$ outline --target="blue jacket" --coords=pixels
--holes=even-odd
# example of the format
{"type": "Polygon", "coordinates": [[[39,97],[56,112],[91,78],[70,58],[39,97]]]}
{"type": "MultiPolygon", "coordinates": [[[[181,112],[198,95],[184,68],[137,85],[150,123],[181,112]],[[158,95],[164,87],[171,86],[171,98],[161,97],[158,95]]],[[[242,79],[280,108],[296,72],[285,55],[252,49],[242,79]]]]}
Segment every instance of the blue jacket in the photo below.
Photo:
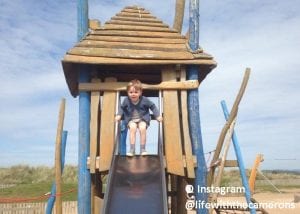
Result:
{"type": "Polygon", "coordinates": [[[125,121],[127,125],[131,119],[132,114],[134,109],[136,108],[136,109],[139,113],[142,120],[144,120],[149,126],[151,118],[150,114],[149,109],[153,112],[154,117],[157,118],[159,115],[159,111],[155,104],[149,99],[147,97],[141,96],[138,104],[134,105],[127,96],[126,98],[125,98],[120,107],[118,113],[119,116],[120,114],[125,121]]]}

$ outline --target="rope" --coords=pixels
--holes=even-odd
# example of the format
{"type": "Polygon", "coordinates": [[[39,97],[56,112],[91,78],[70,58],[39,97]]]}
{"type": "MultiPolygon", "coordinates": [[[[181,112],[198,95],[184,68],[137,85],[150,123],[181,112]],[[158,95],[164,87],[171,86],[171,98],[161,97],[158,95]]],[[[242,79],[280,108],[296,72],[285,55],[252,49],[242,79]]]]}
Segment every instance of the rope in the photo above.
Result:
{"type": "Polygon", "coordinates": [[[257,171],[270,183],[279,193],[283,193],[268,179],[260,170],[259,170],[257,168],[257,171]]]}
{"type": "Polygon", "coordinates": [[[64,192],[55,194],[56,195],[52,195],[49,193],[47,193],[43,195],[29,198],[0,198],[0,203],[13,203],[28,202],[32,202],[37,201],[46,200],[51,197],[62,196],[68,194],[72,193],[70,192],[74,192],[78,189],[74,188],[64,192]]]}

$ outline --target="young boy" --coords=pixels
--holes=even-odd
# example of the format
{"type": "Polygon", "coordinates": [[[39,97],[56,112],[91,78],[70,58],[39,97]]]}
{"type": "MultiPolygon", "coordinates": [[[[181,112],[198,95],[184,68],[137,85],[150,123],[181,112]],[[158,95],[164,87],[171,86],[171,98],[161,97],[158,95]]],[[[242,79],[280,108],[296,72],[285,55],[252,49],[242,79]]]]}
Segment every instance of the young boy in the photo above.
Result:
{"type": "Polygon", "coordinates": [[[150,123],[151,119],[149,109],[152,111],[157,121],[161,122],[162,118],[159,114],[159,112],[155,104],[146,97],[142,96],[142,85],[140,81],[135,79],[129,82],[127,86],[127,93],[128,95],[122,103],[119,109],[119,111],[115,118],[116,121],[119,121],[123,117],[129,129],[130,135],[130,150],[127,154],[127,156],[135,156],[135,149],[136,133],[138,129],[140,133],[140,153],[142,156],[147,154],[145,147],[146,141],[146,130],[150,123]]]}

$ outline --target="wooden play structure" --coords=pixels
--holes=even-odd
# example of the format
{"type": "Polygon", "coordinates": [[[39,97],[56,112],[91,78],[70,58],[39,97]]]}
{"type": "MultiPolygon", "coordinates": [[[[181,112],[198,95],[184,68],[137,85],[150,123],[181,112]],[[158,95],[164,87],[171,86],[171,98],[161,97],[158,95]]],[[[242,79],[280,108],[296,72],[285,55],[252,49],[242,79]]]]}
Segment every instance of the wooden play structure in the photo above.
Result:
{"type": "MultiPolygon", "coordinates": [[[[214,166],[208,176],[203,149],[200,124],[198,88],[207,75],[216,67],[216,63],[211,55],[204,52],[199,46],[199,0],[190,0],[189,33],[185,36],[181,34],[182,16],[176,13],[173,29],[143,8],[138,6],[129,6],[124,8],[102,26],[98,20],[88,20],[88,0],[78,1],[78,43],[66,53],[62,61],[65,77],[70,93],[75,97],[79,97],[78,196],[78,213],[84,214],[91,213],[152,213],[156,214],[163,213],[181,214],[187,212],[186,206],[187,194],[184,186],[190,184],[196,187],[211,185],[214,178],[214,166]],[[126,84],[133,79],[138,79],[143,82],[144,94],[158,100],[161,113],[164,119],[163,123],[159,125],[158,142],[158,154],[143,157],[139,156],[131,158],[124,156],[121,151],[126,150],[126,130],[120,128],[120,124],[114,122],[115,115],[122,97],[126,95],[126,84]]],[[[195,191],[195,200],[208,202],[207,193],[195,191]]],[[[220,140],[213,162],[217,162],[221,150],[222,144],[220,140]]],[[[197,208],[197,213],[208,213],[206,207],[197,208]]],[[[230,125],[235,119],[237,111],[229,116],[230,125]]],[[[229,130],[233,133],[233,126],[228,125],[223,135],[229,130]]],[[[182,1],[177,1],[176,7],[182,8],[182,1]]],[[[222,159],[221,164],[222,168],[227,162],[222,159]]],[[[211,200],[216,200],[214,195],[211,200]]],[[[220,183],[219,179],[216,184],[220,183]]]]}

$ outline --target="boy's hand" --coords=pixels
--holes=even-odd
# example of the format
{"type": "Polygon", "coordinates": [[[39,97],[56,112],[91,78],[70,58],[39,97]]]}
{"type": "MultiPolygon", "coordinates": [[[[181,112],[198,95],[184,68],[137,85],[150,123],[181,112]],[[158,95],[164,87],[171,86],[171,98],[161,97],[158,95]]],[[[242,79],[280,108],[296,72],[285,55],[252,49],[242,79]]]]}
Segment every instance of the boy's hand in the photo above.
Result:
{"type": "Polygon", "coordinates": [[[115,118],[116,123],[117,122],[121,120],[121,115],[116,115],[115,118]]]}
{"type": "Polygon", "coordinates": [[[163,121],[163,117],[162,116],[159,116],[155,119],[159,122],[162,122],[163,121]]]}

